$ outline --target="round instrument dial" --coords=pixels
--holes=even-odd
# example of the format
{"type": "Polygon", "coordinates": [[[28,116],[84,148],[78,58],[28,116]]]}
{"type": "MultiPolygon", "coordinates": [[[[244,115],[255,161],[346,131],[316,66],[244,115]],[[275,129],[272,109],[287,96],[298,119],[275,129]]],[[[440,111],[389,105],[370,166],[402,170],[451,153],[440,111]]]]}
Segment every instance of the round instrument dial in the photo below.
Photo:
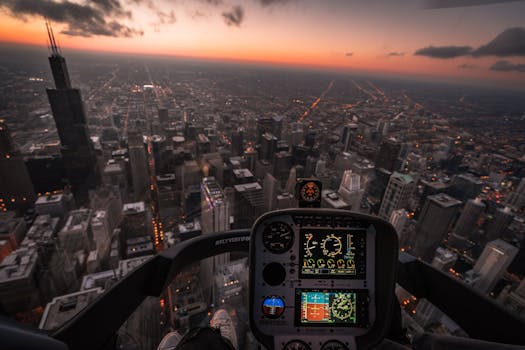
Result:
{"type": "Polygon", "coordinates": [[[342,253],[342,244],[341,237],[339,237],[333,234],[329,234],[321,243],[321,248],[323,252],[324,255],[330,257],[335,257],[340,254],[342,253]]]}
{"type": "Polygon", "coordinates": [[[293,340],[286,344],[283,350],[309,350],[311,349],[305,342],[298,340],[293,340]]]}
{"type": "Polygon", "coordinates": [[[347,350],[348,348],[347,346],[340,342],[335,340],[332,340],[327,342],[322,346],[321,350],[347,350]]]}
{"type": "Polygon", "coordinates": [[[335,298],[331,307],[332,314],[337,318],[342,321],[350,321],[354,317],[355,309],[355,300],[348,295],[340,294],[335,298]]]}
{"type": "Polygon", "coordinates": [[[307,182],[301,187],[300,192],[300,198],[306,202],[314,202],[319,200],[321,194],[320,191],[318,184],[312,181],[308,181],[310,182],[307,182]]]}
{"type": "Polygon", "coordinates": [[[281,222],[273,222],[267,226],[264,230],[262,237],[263,237],[263,244],[266,249],[273,253],[279,254],[283,253],[287,251],[292,247],[294,240],[294,235],[293,231],[289,225],[285,223],[281,222]]]}

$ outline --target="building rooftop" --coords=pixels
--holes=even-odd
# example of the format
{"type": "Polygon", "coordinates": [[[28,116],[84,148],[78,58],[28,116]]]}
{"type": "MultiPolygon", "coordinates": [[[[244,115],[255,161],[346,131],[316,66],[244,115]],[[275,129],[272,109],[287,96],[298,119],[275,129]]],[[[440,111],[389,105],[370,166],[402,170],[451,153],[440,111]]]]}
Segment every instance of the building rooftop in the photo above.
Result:
{"type": "Polygon", "coordinates": [[[47,304],[43,315],[39,325],[40,329],[52,330],[62,325],[87,306],[99,295],[104,291],[100,288],[92,288],[94,289],[84,290],[78,292],[56,297],[51,302],[47,304]]]}
{"type": "Polygon", "coordinates": [[[428,196],[427,198],[443,207],[450,207],[460,205],[462,204],[462,202],[444,193],[439,193],[439,194],[428,196]]]}
{"type": "Polygon", "coordinates": [[[204,193],[210,200],[215,201],[223,201],[225,196],[222,190],[216,181],[214,177],[204,177],[202,181],[202,186],[204,193]]]}
{"type": "Polygon", "coordinates": [[[401,180],[407,184],[412,182],[414,181],[411,175],[395,172],[392,175],[392,177],[395,177],[401,180]]]}
{"type": "Polygon", "coordinates": [[[23,247],[14,251],[4,259],[0,265],[0,283],[29,277],[35,267],[38,257],[38,253],[35,247],[23,247]]]}
{"type": "Polygon", "coordinates": [[[253,177],[253,176],[252,172],[248,169],[244,168],[240,169],[234,169],[233,172],[236,178],[249,178],[253,177]]]}
{"type": "Polygon", "coordinates": [[[36,200],[35,205],[41,205],[55,203],[61,202],[63,197],[63,194],[53,194],[51,195],[41,196],[36,200]]]}
{"type": "Polygon", "coordinates": [[[135,202],[133,203],[127,203],[123,205],[123,213],[126,215],[130,215],[138,213],[141,213],[145,211],[145,203],[143,202],[135,202]]]}
{"type": "Polygon", "coordinates": [[[62,231],[69,231],[86,230],[90,222],[92,213],[91,209],[80,209],[74,210],[69,212],[68,219],[67,217],[66,223],[62,229],[62,231]]]}

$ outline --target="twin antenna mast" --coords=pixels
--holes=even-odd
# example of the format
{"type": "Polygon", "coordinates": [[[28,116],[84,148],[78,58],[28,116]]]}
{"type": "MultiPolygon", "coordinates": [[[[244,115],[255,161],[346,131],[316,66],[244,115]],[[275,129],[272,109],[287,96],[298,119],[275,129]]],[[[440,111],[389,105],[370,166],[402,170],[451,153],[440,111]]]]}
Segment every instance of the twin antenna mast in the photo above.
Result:
{"type": "Polygon", "coordinates": [[[49,40],[48,47],[48,48],[53,56],[61,56],[61,52],[59,46],[56,41],[51,25],[47,19],[45,19],[45,22],[49,40]]]}

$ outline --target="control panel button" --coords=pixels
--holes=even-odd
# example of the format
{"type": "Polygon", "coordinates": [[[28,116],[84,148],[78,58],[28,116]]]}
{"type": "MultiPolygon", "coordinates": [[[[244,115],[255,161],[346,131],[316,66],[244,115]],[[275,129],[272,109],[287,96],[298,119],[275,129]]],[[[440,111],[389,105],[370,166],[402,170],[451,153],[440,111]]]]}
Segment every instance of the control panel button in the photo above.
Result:
{"type": "Polygon", "coordinates": [[[309,350],[311,349],[309,345],[304,342],[299,340],[293,340],[289,342],[284,346],[283,350],[309,350]]]}
{"type": "Polygon", "coordinates": [[[286,271],[282,264],[273,262],[265,266],[263,270],[263,279],[268,285],[275,286],[282,284],[285,280],[286,276],[286,271]]]}
{"type": "Polygon", "coordinates": [[[269,296],[263,300],[262,309],[263,315],[267,318],[275,319],[280,317],[283,313],[285,309],[285,304],[284,300],[280,297],[276,296],[269,296]]]}

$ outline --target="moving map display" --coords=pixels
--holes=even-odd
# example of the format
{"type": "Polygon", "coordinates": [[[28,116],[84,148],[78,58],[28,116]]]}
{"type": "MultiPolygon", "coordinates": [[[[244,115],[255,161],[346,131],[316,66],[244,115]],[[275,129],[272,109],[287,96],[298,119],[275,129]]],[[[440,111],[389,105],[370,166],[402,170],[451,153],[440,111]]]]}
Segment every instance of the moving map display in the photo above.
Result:
{"type": "Polygon", "coordinates": [[[366,232],[361,230],[358,231],[352,230],[301,229],[300,234],[300,277],[321,278],[333,278],[366,279],[366,232]]]}
{"type": "Polygon", "coordinates": [[[313,290],[301,289],[296,291],[296,309],[299,313],[296,317],[296,324],[303,326],[335,326],[366,327],[368,319],[367,310],[367,290],[313,290]]]}

